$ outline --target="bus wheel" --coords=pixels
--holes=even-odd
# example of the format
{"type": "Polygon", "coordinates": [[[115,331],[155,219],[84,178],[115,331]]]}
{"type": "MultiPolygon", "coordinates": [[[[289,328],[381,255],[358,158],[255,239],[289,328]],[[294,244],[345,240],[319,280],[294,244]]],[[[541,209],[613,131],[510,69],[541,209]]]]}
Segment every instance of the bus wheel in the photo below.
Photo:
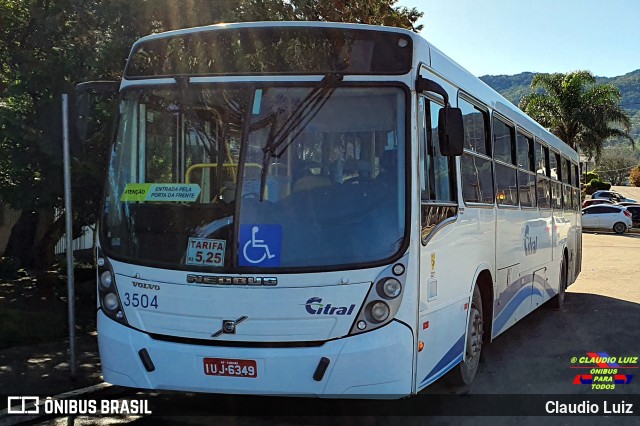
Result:
{"type": "Polygon", "coordinates": [[[473,295],[467,328],[467,339],[465,349],[465,359],[456,366],[452,372],[451,378],[452,384],[459,386],[469,385],[473,380],[478,369],[482,346],[483,332],[483,320],[482,299],[480,291],[478,286],[476,286],[473,295]]]}
{"type": "Polygon", "coordinates": [[[561,265],[560,278],[559,289],[558,294],[551,299],[551,304],[552,308],[557,309],[562,309],[564,305],[565,297],[565,292],[567,285],[567,263],[564,257],[561,265]]]}

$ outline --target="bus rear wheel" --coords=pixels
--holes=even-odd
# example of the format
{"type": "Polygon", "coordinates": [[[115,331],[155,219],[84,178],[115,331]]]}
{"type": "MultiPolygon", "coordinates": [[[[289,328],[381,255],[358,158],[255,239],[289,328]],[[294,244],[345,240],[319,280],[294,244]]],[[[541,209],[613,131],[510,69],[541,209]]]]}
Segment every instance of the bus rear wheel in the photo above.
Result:
{"type": "Polygon", "coordinates": [[[467,336],[465,348],[465,359],[454,368],[450,376],[450,380],[454,385],[459,386],[469,385],[473,380],[478,370],[482,347],[484,330],[483,327],[484,322],[483,319],[482,298],[479,287],[475,286],[469,316],[467,327],[467,336]]]}
{"type": "Polygon", "coordinates": [[[560,276],[559,289],[558,294],[551,299],[552,308],[557,309],[562,309],[564,305],[566,289],[567,285],[567,264],[566,257],[564,257],[561,265],[560,276]]]}

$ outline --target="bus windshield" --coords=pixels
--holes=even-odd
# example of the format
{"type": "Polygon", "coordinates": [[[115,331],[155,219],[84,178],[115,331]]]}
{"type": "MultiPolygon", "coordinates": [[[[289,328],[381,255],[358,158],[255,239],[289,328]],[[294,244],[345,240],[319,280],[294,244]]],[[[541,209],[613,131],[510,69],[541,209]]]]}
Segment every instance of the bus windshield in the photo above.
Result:
{"type": "Polygon", "coordinates": [[[405,240],[406,222],[405,112],[406,96],[403,88],[391,86],[355,86],[341,83],[324,92],[320,101],[313,101],[319,88],[307,85],[266,86],[190,84],[129,89],[122,94],[119,110],[119,123],[109,171],[101,239],[103,248],[116,258],[155,266],[221,272],[236,272],[248,268],[275,270],[306,268],[321,270],[372,265],[396,257],[405,240]]]}

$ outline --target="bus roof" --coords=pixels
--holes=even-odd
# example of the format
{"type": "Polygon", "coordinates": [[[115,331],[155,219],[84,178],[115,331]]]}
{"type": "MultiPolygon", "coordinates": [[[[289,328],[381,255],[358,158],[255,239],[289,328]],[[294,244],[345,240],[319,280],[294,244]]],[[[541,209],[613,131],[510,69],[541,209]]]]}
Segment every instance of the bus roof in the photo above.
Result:
{"type": "Polygon", "coordinates": [[[276,28],[281,27],[289,27],[293,28],[298,27],[338,28],[347,29],[396,32],[404,34],[415,38],[417,34],[411,31],[402,28],[353,23],[324,22],[318,21],[255,21],[253,22],[223,23],[210,25],[169,31],[147,35],[137,40],[134,45],[146,41],[179,35],[210,31],[238,28],[245,28],[272,27],[276,28]]]}
{"type": "Polygon", "coordinates": [[[458,87],[463,91],[526,130],[545,142],[550,146],[568,157],[575,162],[580,161],[577,152],[530,117],[500,94],[431,44],[425,41],[429,49],[430,68],[438,74],[458,87]]]}
{"type": "Polygon", "coordinates": [[[448,81],[489,108],[497,112],[542,140],[554,149],[565,155],[575,162],[579,162],[579,157],[576,151],[528,116],[505,98],[477,77],[472,74],[429,42],[421,35],[409,30],[400,28],[352,23],[343,23],[312,21],[259,21],[257,22],[225,23],[169,31],[145,36],[136,41],[132,48],[132,53],[140,43],[171,37],[196,33],[229,29],[250,28],[282,28],[286,27],[295,28],[329,28],[394,32],[410,37],[413,41],[414,54],[412,72],[416,72],[421,63],[426,65],[443,79],[448,81]]]}

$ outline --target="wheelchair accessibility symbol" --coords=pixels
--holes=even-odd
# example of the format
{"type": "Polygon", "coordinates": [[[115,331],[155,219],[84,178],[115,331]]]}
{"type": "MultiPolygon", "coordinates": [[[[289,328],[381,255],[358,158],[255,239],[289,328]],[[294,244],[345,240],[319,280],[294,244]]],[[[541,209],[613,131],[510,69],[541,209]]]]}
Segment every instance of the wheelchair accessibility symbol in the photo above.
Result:
{"type": "Polygon", "coordinates": [[[282,229],[281,225],[276,225],[252,224],[250,225],[240,225],[239,239],[241,255],[239,257],[239,262],[240,266],[280,266],[280,255],[282,236],[282,229]]]}

